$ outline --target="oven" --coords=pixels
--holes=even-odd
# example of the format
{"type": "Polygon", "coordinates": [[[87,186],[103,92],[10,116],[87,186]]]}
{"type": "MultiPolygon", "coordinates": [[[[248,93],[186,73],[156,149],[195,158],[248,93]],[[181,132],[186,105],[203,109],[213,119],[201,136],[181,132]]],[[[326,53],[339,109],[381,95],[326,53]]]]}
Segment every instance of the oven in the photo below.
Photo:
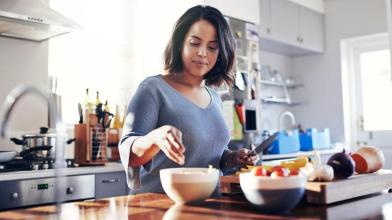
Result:
{"type": "Polygon", "coordinates": [[[0,204],[0,210],[47,204],[55,203],[56,201],[55,195],[57,186],[60,187],[62,201],[70,201],[90,199],[95,198],[95,175],[91,174],[86,175],[81,175],[61,177],[59,182],[56,182],[54,177],[20,180],[12,180],[0,182],[0,197],[2,201],[0,204]],[[55,183],[62,183],[58,186],[55,183]]]}

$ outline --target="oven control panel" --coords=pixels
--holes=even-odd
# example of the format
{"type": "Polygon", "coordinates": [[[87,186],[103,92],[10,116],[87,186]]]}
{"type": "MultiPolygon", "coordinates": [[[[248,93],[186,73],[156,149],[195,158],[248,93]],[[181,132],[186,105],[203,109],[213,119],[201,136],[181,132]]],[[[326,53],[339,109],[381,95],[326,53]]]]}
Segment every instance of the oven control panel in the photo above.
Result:
{"type": "Polygon", "coordinates": [[[59,187],[61,192],[60,199],[63,201],[72,201],[77,200],[90,199],[95,197],[95,175],[79,175],[73,176],[61,177],[57,183],[55,178],[42,178],[25,180],[5,181],[0,183],[0,196],[3,200],[0,204],[0,210],[28,206],[45,204],[56,203],[56,188],[59,187]]]}

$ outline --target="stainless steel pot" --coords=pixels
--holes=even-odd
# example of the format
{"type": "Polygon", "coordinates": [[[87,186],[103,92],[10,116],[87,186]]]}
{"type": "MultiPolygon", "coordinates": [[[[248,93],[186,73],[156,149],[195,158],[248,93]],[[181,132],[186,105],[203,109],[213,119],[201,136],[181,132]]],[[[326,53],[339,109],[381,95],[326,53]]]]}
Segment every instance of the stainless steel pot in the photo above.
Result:
{"type": "MultiPolygon", "coordinates": [[[[15,144],[23,146],[22,147],[22,152],[27,151],[32,152],[36,152],[36,153],[35,157],[40,158],[51,157],[52,159],[55,155],[56,144],[56,140],[57,138],[56,133],[47,133],[49,128],[43,127],[40,128],[40,133],[38,134],[26,134],[22,135],[22,139],[19,139],[14,137],[9,140],[13,141],[15,144]],[[40,147],[40,150],[34,151],[31,149],[36,147],[40,147]],[[48,149],[42,149],[42,146],[47,146],[48,149]]],[[[68,144],[70,144],[75,141],[75,138],[70,139],[66,139],[66,135],[58,137],[60,138],[68,144]]],[[[31,155],[31,153],[28,154],[31,155]]]]}

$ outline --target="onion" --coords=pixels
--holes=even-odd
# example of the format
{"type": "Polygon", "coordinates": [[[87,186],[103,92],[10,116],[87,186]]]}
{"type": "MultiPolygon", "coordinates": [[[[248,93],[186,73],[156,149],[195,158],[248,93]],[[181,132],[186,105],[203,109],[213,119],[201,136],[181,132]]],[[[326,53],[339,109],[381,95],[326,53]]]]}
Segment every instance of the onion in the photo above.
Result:
{"type": "Polygon", "coordinates": [[[358,149],[357,152],[352,155],[353,160],[355,161],[355,165],[356,165],[355,171],[360,174],[367,173],[375,172],[382,168],[384,166],[385,162],[385,158],[383,152],[378,148],[370,146],[366,146],[358,149]]]}
{"type": "Polygon", "coordinates": [[[328,161],[327,164],[331,166],[333,169],[335,178],[340,179],[344,179],[349,177],[354,174],[355,165],[354,161],[343,149],[343,152],[337,153],[331,156],[328,161]]]}

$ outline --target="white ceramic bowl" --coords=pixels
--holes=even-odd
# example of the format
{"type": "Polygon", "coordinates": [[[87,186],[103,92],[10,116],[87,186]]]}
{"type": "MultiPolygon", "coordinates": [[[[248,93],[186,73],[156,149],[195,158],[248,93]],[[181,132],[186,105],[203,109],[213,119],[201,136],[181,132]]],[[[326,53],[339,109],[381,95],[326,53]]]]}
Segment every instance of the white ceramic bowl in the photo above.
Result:
{"type": "Polygon", "coordinates": [[[293,176],[285,177],[272,178],[267,176],[255,176],[250,173],[241,173],[240,176],[240,185],[243,192],[247,200],[260,209],[266,212],[283,212],[288,211],[295,207],[304,195],[305,185],[307,181],[306,177],[302,175],[297,175],[293,176]]]}
{"type": "Polygon", "coordinates": [[[217,185],[219,177],[219,170],[212,168],[169,168],[160,170],[160,178],[162,186],[165,192],[171,199],[177,203],[186,203],[202,201],[209,197],[213,192],[217,185]]]}

